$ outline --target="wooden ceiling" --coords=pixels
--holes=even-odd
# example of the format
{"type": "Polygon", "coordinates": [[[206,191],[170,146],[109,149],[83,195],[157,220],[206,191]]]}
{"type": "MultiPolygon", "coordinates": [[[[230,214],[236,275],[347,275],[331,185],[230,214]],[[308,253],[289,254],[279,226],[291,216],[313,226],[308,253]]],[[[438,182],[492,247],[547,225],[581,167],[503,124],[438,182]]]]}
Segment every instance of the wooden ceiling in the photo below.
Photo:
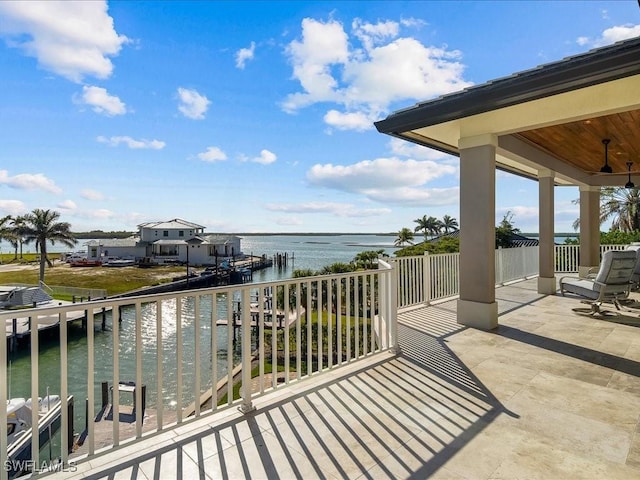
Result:
{"type": "Polygon", "coordinates": [[[640,172],[640,109],[608,115],[565,124],[541,128],[520,132],[516,135],[556,158],[588,173],[599,173],[601,168],[604,164],[605,148],[602,139],[611,139],[608,148],[608,162],[614,173],[626,173],[628,170],[626,162],[633,162],[631,169],[635,173],[640,172]]]}

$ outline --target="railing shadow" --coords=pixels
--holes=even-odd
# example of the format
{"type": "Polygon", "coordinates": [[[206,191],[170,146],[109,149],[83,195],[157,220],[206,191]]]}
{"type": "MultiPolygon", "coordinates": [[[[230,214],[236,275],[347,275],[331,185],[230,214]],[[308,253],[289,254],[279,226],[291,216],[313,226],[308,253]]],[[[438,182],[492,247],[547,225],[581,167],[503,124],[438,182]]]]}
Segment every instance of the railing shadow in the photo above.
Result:
{"type": "Polygon", "coordinates": [[[118,465],[90,474],[89,478],[267,478],[271,479],[306,478],[426,478],[439,470],[451,458],[503,413],[515,418],[445,344],[449,335],[464,328],[455,323],[455,312],[444,306],[439,310],[440,323],[430,332],[415,324],[418,319],[410,317],[399,326],[402,355],[363,362],[363,367],[343,376],[338,370],[334,377],[326,375],[327,382],[304,389],[302,381],[292,395],[273,403],[266,403],[254,412],[222,422],[213,415],[205,426],[200,420],[192,435],[183,434],[169,442],[158,441],[153,451],[140,450],[122,458],[118,465]]]}

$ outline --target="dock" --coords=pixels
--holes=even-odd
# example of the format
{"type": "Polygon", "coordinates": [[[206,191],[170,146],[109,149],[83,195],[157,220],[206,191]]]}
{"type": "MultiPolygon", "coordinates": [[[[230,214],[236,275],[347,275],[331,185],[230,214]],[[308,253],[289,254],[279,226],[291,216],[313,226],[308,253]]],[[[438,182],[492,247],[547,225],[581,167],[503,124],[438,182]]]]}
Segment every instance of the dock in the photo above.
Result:
{"type": "MultiPolygon", "coordinates": [[[[30,336],[31,332],[31,318],[37,314],[38,307],[15,310],[15,318],[5,320],[5,334],[6,338],[9,342],[9,350],[14,351],[18,341],[30,336]]],[[[59,327],[60,320],[58,315],[38,315],[38,323],[37,328],[39,333],[59,327]]],[[[67,312],[66,318],[67,324],[78,321],[86,322],[86,309],[81,308],[81,303],[58,301],[57,305],[78,305],[78,310],[74,310],[67,312]]],[[[95,314],[96,319],[102,316],[104,329],[104,316],[109,309],[104,309],[100,312],[95,314]]]]}

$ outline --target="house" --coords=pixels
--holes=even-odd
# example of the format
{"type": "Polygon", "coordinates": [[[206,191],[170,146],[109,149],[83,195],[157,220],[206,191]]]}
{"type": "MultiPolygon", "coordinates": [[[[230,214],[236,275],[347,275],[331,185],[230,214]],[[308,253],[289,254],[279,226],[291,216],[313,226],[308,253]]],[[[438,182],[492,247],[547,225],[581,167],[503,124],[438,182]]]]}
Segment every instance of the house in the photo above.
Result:
{"type": "Polygon", "coordinates": [[[458,156],[460,160],[460,224],[466,227],[460,233],[461,268],[457,320],[461,324],[482,329],[492,329],[498,327],[498,313],[495,292],[495,170],[507,171],[538,182],[539,228],[540,236],[538,294],[554,295],[558,287],[554,272],[554,190],[566,186],[578,186],[580,194],[580,272],[582,276],[599,264],[600,191],[601,187],[631,185],[639,180],[640,170],[632,163],[638,159],[639,132],[640,36],[433,99],[392,113],[386,118],[375,123],[379,132],[426,147],[458,156]]]}
{"type": "Polygon", "coordinates": [[[241,249],[241,238],[234,235],[206,235],[204,231],[206,227],[181,219],[176,218],[171,220],[156,222],[148,222],[138,225],[138,234],[124,239],[106,239],[94,240],[87,243],[87,259],[92,260],[104,260],[110,258],[124,258],[140,260],[146,258],[153,263],[188,263],[195,266],[215,265],[224,259],[235,258],[243,255],[241,249]]]}

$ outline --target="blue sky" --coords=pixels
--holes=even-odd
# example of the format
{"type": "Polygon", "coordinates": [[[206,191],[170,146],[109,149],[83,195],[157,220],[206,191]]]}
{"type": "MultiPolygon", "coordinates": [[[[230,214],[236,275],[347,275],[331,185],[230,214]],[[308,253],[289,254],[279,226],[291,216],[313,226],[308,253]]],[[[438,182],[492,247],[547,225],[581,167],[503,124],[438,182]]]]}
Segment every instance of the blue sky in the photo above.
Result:
{"type": "MultiPolygon", "coordinates": [[[[459,217],[459,160],[377,133],[372,123],[391,112],[431,98],[640,34],[640,8],[635,0],[623,1],[487,2],[356,1],[350,2],[72,2],[0,1],[0,119],[0,215],[20,215],[39,207],[58,210],[74,230],[135,230],[139,223],[178,217],[201,224],[210,232],[396,232],[424,215],[459,217]]],[[[498,173],[496,223],[510,210],[516,227],[526,232],[537,232],[537,183],[514,176],[498,173]]],[[[571,201],[579,196],[576,188],[556,188],[556,232],[569,231],[579,212],[571,201]]]]}

